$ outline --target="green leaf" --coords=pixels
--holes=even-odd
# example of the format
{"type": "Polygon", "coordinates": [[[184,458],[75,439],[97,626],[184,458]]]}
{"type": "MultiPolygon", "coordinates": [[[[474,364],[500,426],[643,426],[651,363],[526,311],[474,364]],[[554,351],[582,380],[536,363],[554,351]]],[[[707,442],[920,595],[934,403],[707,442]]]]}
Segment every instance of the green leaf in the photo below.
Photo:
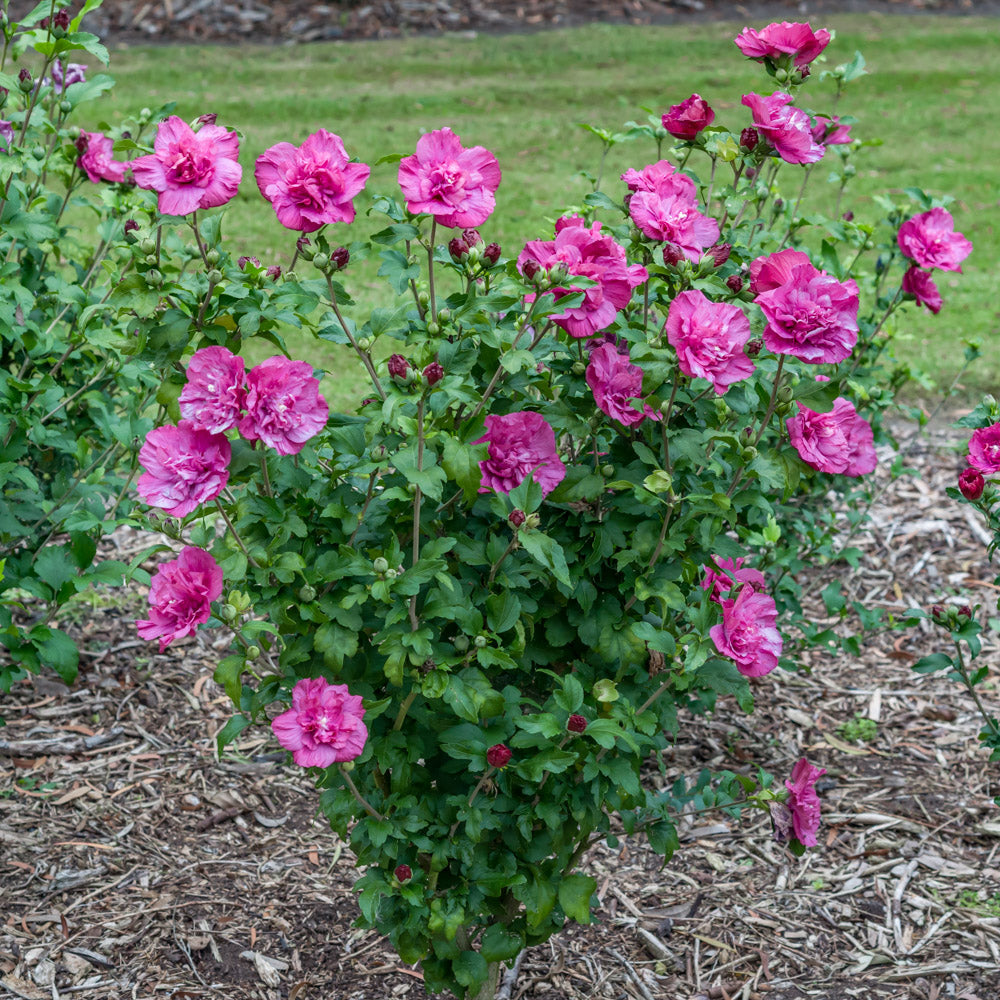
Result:
{"type": "Polygon", "coordinates": [[[463,951],[453,963],[454,974],[458,982],[472,990],[476,990],[485,982],[488,972],[488,966],[487,961],[480,953],[472,951],[463,951]]]}
{"type": "Polygon", "coordinates": [[[79,654],[76,644],[65,632],[45,626],[37,626],[29,633],[28,638],[37,651],[40,662],[55,671],[66,684],[72,684],[78,674],[79,654]]]}
{"type": "Polygon", "coordinates": [[[565,914],[570,918],[581,924],[587,924],[591,922],[590,904],[591,898],[596,889],[596,879],[590,876],[576,873],[565,877],[560,882],[558,888],[558,897],[559,903],[565,914]]]}
{"type": "Polygon", "coordinates": [[[515,958],[525,946],[525,940],[523,934],[515,933],[507,929],[501,924],[494,924],[489,926],[483,934],[480,943],[480,954],[488,963],[499,962],[515,958]]]}
{"type": "Polygon", "coordinates": [[[941,653],[934,653],[923,657],[913,664],[911,668],[914,672],[925,674],[947,669],[952,669],[954,665],[953,661],[947,654],[941,653]]]}
{"type": "Polygon", "coordinates": [[[225,747],[235,739],[237,735],[250,725],[252,720],[244,715],[236,715],[229,719],[223,728],[218,733],[216,739],[219,753],[221,754],[225,747]]]}
{"type": "Polygon", "coordinates": [[[488,628],[499,634],[510,630],[521,615],[521,603],[515,591],[505,591],[499,594],[492,594],[486,600],[488,628]]]}
{"type": "Polygon", "coordinates": [[[669,861],[675,852],[680,848],[680,844],[676,829],[668,819],[662,819],[646,828],[646,835],[649,843],[653,850],[664,857],[664,861],[669,861]]]}
{"type": "Polygon", "coordinates": [[[554,539],[537,530],[521,531],[518,537],[523,550],[539,563],[551,571],[557,580],[568,587],[572,585],[563,549],[554,539]]]}

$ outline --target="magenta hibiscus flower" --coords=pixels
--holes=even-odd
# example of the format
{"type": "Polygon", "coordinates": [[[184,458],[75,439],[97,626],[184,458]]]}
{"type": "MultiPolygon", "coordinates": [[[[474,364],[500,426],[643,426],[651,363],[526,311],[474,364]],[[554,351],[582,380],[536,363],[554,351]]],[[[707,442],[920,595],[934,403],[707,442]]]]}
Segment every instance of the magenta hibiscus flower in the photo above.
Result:
{"type": "Polygon", "coordinates": [[[240,434],[249,440],[260,440],[283,455],[298,454],[307,442],[325,427],[329,414],[328,404],[319,391],[319,381],[314,377],[312,367],[304,361],[289,360],[281,356],[274,356],[265,360],[251,370],[247,377],[246,414],[237,425],[240,434]]]}
{"type": "Polygon", "coordinates": [[[1000,472],[1000,422],[985,428],[981,428],[974,431],[969,441],[967,461],[969,465],[985,473],[990,474],[1000,472]]]}
{"type": "Polygon", "coordinates": [[[507,494],[521,484],[528,476],[532,476],[547,496],[565,477],[565,466],[557,454],[554,430],[538,412],[520,411],[501,415],[490,415],[485,418],[486,433],[472,444],[488,443],[487,457],[479,463],[482,475],[479,493],[494,491],[507,494]]]}
{"type": "Polygon", "coordinates": [[[773,64],[788,60],[799,68],[807,65],[820,55],[831,39],[830,33],[825,28],[814,31],[808,23],[790,22],[776,22],[768,25],[759,32],[747,27],[733,40],[744,56],[759,61],[768,60],[773,64]]]}
{"type": "Polygon", "coordinates": [[[256,160],[255,178],[262,195],[270,201],[281,224],[289,229],[305,232],[314,232],[326,224],[340,222],[351,223],[355,217],[353,199],[364,187],[370,173],[370,167],[366,164],[350,162],[340,136],[320,128],[297,147],[285,141],[271,147],[256,160]]]}
{"type": "Polygon", "coordinates": [[[300,766],[328,767],[335,763],[353,760],[362,753],[369,732],[362,721],[365,713],[362,696],[350,695],[347,685],[333,685],[321,677],[304,679],[297,682],[292,691],[292,707],[274,718],[270,726],[280,744],[292,752],[294,762],[300,766]]]}
{"type": "Polygon", "coordinates": [[[946,209],[938,207],[910,218],[901,226],[898,235],[898,243],[904,254],[922,268],[961,272],[961,264],[972,251],[973,245],[962,233],[954,231],[954,219],[946,209]]]}
{"type": "Polygon", "coordinates": [[[228,481],[231,446],[225,436],[197,429],[190,422],[183,420],[177,426],[167,425],[151,430],[139,453],[139,462],[145,471],[137,479],[137,491],[150,505],[161,508],[169,515],[182,519],[201,504],[216,499],[228,481]]]}
{"type": "Polygon", "coordinates": [[[821,472],[859,477],[873,471],[877,463],[871,425],[858,415],[853,404],[843,397],[837,397],[831,412],[818,413],[799,404],[799,414],[786,420],[790,440],[804,462],[821,472]]]}
{"type": "Polygon", "coordinates": [[[211,613],[210,603],[219,598],[223,588],[223,572],[209,552],[192,546],[185,546],[177,559],[161,564],[152,578],[149,591],[149,619],[135,621],[139,634],[145,640],[160,639],[160,653],[175,640],[194,633],[199,625],[207,621],[211,613]]]}
{"type": "Polygon", "coordinates": [[[600,410],[625,426],[632,426],[647,418],[658,420],[663,417],[644,403],[641,411],[632,404],[632,399],[641,399],[643,371],[639,366],[631,363],[628,354],[620,354],[612,343],[603,343],[590,353],[590,361],[586,370],[586,380],[593,393],[597,405],[600,410]]]}
{"type": "Polygon", "coordinates": [[[212,346],[195,351],[187,367],[187,381],[179,398],[180,413],[195,428],[218,434],[236,426],[246,401],[246,375],[244,359],[221,346],[212,346]]]}
{"type": "Polygon", "coordinates": [[[76,164],[85,172],[92,183],[103,181],[118,183],[123,182],[129,169],[129,163],[115,160],[113,156],[113,140],[102,133],[82,131],[77,141],[77,148],[82,150],[76,164]]]}
{"type": "Polygon", "coordinates": [[[422,135],[416,146],[416,153],[401,160],[398,173],[398,181],[406,199],[407,209],[414,214],[431,213],[440,225],[451,228],[478,227],[491,215],[495,207],[495,194],[501,179],[501,172],[495,156],[481,145],[466,149],[448,127],[422,135]]]}
{"type": "Polygon", "coordinates": [[[206,209],[223,205],[236,195],[242,175],[242,169],[238,161],[239,143],[237,133],[213,124],[204,125],[195,133],[179,116],[173,115],[160,123],[154,143],[154,153],[131,161],[131,169],[138,187],[159,192],[158,207],[162,214],[181,216],[199,209],[206,209]]]}
{"type": "Polygon", "coordinates": [[[740,673],[748,677],[761,677],[776,668],[782,648],[782,638],[776,627],[777,612],[774,600],[769,595],[756,593],[751,584],[744,584],[735,599],[722,598],[723,622],[710,628],[710,636],[719,652],[734,661],[740,673]]]}

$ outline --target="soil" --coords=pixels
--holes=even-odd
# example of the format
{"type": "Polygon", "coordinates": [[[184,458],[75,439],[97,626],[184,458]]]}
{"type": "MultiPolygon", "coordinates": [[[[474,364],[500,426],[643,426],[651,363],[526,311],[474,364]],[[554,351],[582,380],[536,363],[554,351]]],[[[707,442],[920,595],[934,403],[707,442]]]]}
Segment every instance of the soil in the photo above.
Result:
{"type": "MultiPolygon", "coordinates": [[[[824,768],[820,846],[798,860],[773,841],[764,817],[691,814],[681,819],[682,848],[667,868],[639,839],[591,849],[579,866],[599,881],[596,923],[572,928],[526,954],[508,993],[511,1000],[804,1000],[995,1000],[1000,993],[1000,813],[992,801],[1000,785],[975,737],[980,722],[968,695],[940,674],[913,674],[914,659],[942,647],[931,626],[877,636],[855,657],[809,654],[796,675],[778,671],[756,682],[757,711],[749,719],[726,702],[711,717],[685,720],[682,740],[647,778],[657,784],[712,769],[764,767],[783,777],[801,755],[824,768]],[[844,728],[871,719],[867,742],[844,728]]],[[[419,1000],[426,997],[418,968],[404,966],[377,933],[356,928],[352,853],[316,815],[316,792],[265,730],[246,734],[219,760],[213,738],[229,716],[229,702],[210,677],[224,641],[204,632],[162,655],[136,638],[132,622],[146,606],[138,592],[123,605],[107,594],[61,622],[78,636],[86,669],[71,690],[45,676],[25,681],[5,699],[6,728],[0,730],[0,998],[115,1000],[146,998],[253,1000],[419,1000]]],[[[890,484],[891,452],[881,449],[879,480],[885,491],[873,507],[870,528],[850,541],[860,550],[859,567],[829,566],[813,582],[814,618],[829,619],[816,593],[833,578],[844,580],[850,597],[899,612],[934,602],[972,603],[984,623],[992,613],[997,592],[981,526],[944,494],[962,465],[951,430],[912,438],[904,463],[912,473],[890,484]]],[[[149,538],[121,534],[115,538],[119,559],[142,550],[149,538]]],[[[997,662],[998,635],[987,630],[983,663],[997,662]]],[[[982,694],[994,711],[1000,695],[994,679],[982,694]]]]}
{"type": "MultiPolygon", "coordinates": [[[[325,0],[108,0],[88,17],[88,25],[111,45],[183,42],[244,43],[283,43],[390,38],[408,35],[454,32],[519,32],[603,22],[640,25],[681,23],[687,21],[736,20],[760,26],[774,20],[809,20],[844,12],[903,14],[932,13],[951,15],[1000,14],[1000,0],[768,0],[735,4],[729,0],[325,0]]],[[[13,0],[10,10],[14,18],[35,6],[35,0],[13,0]]]]}

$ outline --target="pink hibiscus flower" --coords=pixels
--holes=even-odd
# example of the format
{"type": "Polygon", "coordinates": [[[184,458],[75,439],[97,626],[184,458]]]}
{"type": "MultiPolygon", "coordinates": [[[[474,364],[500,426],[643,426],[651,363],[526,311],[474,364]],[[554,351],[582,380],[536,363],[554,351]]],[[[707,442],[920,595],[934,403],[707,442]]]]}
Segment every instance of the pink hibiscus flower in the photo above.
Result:
{"type": "Polygon", "coordinates": [[[167,425],[151,430],[140,450],[139,461],[145,471],[137,479],[137,491],[150,505],[164,509],[167,514],[179,518],[186,516],[201,504],[216,499],[228,481],[231,446],[225,436],[194,428],[188,421],[182,420],[177,426],[167,425]]]}
{"type": "Polygon", "coordinates": [[[629,213],[634,223],[648,238],[674,245],[691,261],[697,263],[706,249],[716,242],[719,236],[719,227],[717,221],[702,214],[698,208],[693,181],[685,175],[674,173],[659,178],[653,187],[636,191],[629,201],[629,213]]]}
{"type": "Polygon", "coordinates": [[[642,396],[642,369],[637,365],[631,363],[628,354],[620,354],[612,343],[603,343],[590,353],[590,361],[586,370],[586,380],[593,393],[598,408],[607,415],[626,426],[632,426],[647,418],[658,420],[662,419],[661,414],[643,403],[641,412],[630,402],[642,396]]]}
{"type": "Polygon", "coordinates": [[[519,411],[501,415],[490,415],[485,418],[486,433],[472,444],[488,443],[487,457],[479,463],[482,475],[479,493],[494,491],[507,494],[521,484],[530,475],[541,487],[543,495],[547,495],[565,478],[565,466],[557,455],[554,430],[540,414],[528,411],[519,411]]]}
{"type": "Polygon", "coordinates": [[[670,162],[666,160],[661,160],[640,169],[629,168],[620,176],[631,192],[644,191],[655,191],[665,182],[683,186],[692,201],[696,199],[696,187],[693,181],[687,175],[678,173],[670,162]]]}
{"type": "Polygon", "coordinates": [[[792,823],[796,839],[804,846],[815,846],[817,842],[816,836],[820,823],[820,801],[815,789],[816,781],[827,772],[810,764],[806,759],[802,758],[794,766],[791,775],[791,780],[786,780],[785,785],[789,793],[787,801],[787,805],[792,814],[792,823]]]}
{"type": "Polygon", "coordinates": [[[823,116],[817,116],[813,119],[812,132],[813,138],[816,143],[823,146],[846,144],[851,142],[850,125],[842,124],[838,115],[831,118],[823,116]]]}
{"type": "Polygon", "coordinates": [[[370,167],[366,164],[350,162],[340,136],[320,128],[297,147],[285,141],[271,147],[256,160],[255,178],[262,195],[270,201],[281,224],[287,228],[303,232],[314,232],[326,224],[338,222],[351,223],[355,217],[353,199],[364,187],[370,173],[370,167]]]}
{"type": "MultiPolygon", "coordinates": [[[[553,241],[529,241],[517,259],[518,270],[523,274],[532,266],[547,268],[563,264],[568,275],[576,275],[593,280],[597,283],[585,289],[583,303],[552,316],[553,321],[576,338],[589,337],[608,327],[619,313],[630,301],[633,289],[648,279],[648,272],[640,265],[629,265],[624,248],[611,237],[602,234],[600,221],[587,228],[578,218],[564,219],[553,241]]],[[[545,293],[553,295],[557,300],[577,290],[567,280],[567,285],[554,288],[545,293]]]]}
{"type": "Polygon", "coordinates": [[[836,363],[845,359],[853,350],[858,334],[857,315],[860,301],[857,285],[853,279],[843,282],[815,268],[804,253],[786,250],[751,265],[752,287],[762,288],[756,299],[768,322],[763,334],[764,343],[771,351],[796,357],[807,363],[836,363]]]}
{"type": "Polygon", "coordinates": [[[972,251],[973,245],[962,233],[954,231],[954,219],[946,209],[938,207],[910,218],[901,226],[898,235],[898,244],[905,255],[921,267],[961,272],[961,264],[972,251]]]}
{"type": "Polygon", "coordinates": [[[695,93],[677,105],[671,106],[667,112],[662,115],[661,121],[663,126],[670,135],[683,140],[691,140],[714,121],[716,115],[710,105],[695,93]]]}
{"type": "Polygon", "coordinates": [[[745,558],[738,556],[735,560],[719,556],[713,556],[714,566],[705,566],[705,575],[701,583],[702,589],[711,591],[710,598],[713,602],[721,604],[724,597],[736,584],[745,583],[752,585],[755,590],[761,591],[766,588],[766,582],[762,573],[752,567],[744,566],[745,558]]]}
{"type": "Polygon", "coordinates": [[[124,181],[130,165],[126,162],[114,160],[112,139],[102,133],[82,131],[77,141],[77,147],[81,152],[76,164],[85,172],[92,183],[103,181],[119,183],[124,181]]]}
{"type": "Polygon", "coordinates": [[[913,265],[905,272],[901,284],[903,292],[914,296],[918,304],[924,306],[934,314],[939,313],[944,303],[937,287],[929,273],[913,265]]]}
{"type": "Polygon", "coordinates": [[[665,327],[669,343],[676,349],[680,369],[686,376],[708,379],[717,395],[723,395],[732,384],[748,377],[754,372],[755,366],[743,349],[751,335],[749,320],[738,306],[725,303],[713,303],[699,290],[688,290],[678,294],[670,304],[665,327]]]}
{"type": "Polygon", "coordinates": [[[304,361],[294,361],[275,355],[255,366],[247,376],[246,414],[237,425],[240,434],[249,440],[260,440],[283,455],[298,454],[305,444],[325,427],[329,414],[328,404],[319,391],[319,380],[314,377],[312,367],[304,361]]]}
{"type": "Polygon", "coordinates": [[[279,743],[292,752],[294,763],[306,767],[328,767],[335,763],[353,760],[362,753],[369,733],[362,720],[365,713],[362,696],[350,695],[347,685],[334,685],[320,677],[299,680],[292,689],[292,707],[274,718],[271,727],[279,743]]]}
{"type": "Polygon", "coordinates": [[[753,93],[743,95],[742,103],[750,109],[758,132],[769,141],[780,158],[789,163],[798,164],[815,163],[824,156],[824,146],[815,141],[812,130],[812,124],[808,114],[801,109],[791,106],[792,97],[789,93],[777,92],[766,97],[753,93]]]}
{"type": "Polygon", "coordinates": [[[969,465],[985,473],[990,474],[1000,472],[1000,422],[985,428],[981,428],[974,431],[969,441],[967,461],[969,465]]]}
{"type": "Polygon", "coordinates": [[[431,213],[440,225],[451,228],[478,227],[491,215],[495,207],[495,194],[501,179],[501,172],[495,156],[481,145],[465,149],[458,138],[448,127],[422,135],[418,141],[415,154],[405,158],[399,164],[398,181],[406,199],[407,209],[414,214],[431,213]]]}
{"type": "Polygon", "coordinates": [[[832,37],[826,29],[813,31],[808,23],[782,22],[769,24],[759,32],[747,27],[733,40],[744,56],[759,61],[768,60],[774,64],[787,60],[800,68],[807,65],[820,55],[832,37]]]}
{"type": "Polygon", "coordinates": [[[149,619],[136,621],[138,633],[145,640],[160,639],[160,653],[175,640],[194,633],[211,615],[211,602],[220,598],[223,587],[223,572],[209,552],[192,546],[185,546],[177,559],[161,564],[152,578],[149,591],[149,619]]]}
{"type": "Polygon", "coordinates": [[[853,404],[843,397],[838,397],[829,413],[818,413],[799,404],[799,414],[786,420],[790,440],[805,463],[821,472],[859,477],[874,470],[877,462],[871,425],[858,415],[853,404]]]}
{"type": "Polygon", "coordinates": [[[752,585],[744,584],[735,599],[724,598],[721,602],[723,613],[723,623],[711,627],[710,636],[719,652],[734,661],[740,673],[748,677],[760,677],[772,671],[777,665],[782,648],[782,638],[776,627],[777,612],[774,600],[769,595],[756,593],[752,585]]]}
{"type": "Polygon", "coordinates": [[[179,398],[180,413],[195,428],[219,434],[237,425],[246,400],[246,375],[244,359],[219,346],[212,346],[195,351],[187,367],[187,381],[179,398]]]}
{"type": "Polygon", "coordinates": [[[154,153],[132,161],[130,165],[138,187],[159,192],[158,207],[161,214],[182,216],[198,209],[206,209],[223,205],[236,195],[242,175],[242,169],[238,161],[239,143],[237,133],[215,125],[204,125],[196,132],[175,114],[160,123],[154,143],[154,153]]]}

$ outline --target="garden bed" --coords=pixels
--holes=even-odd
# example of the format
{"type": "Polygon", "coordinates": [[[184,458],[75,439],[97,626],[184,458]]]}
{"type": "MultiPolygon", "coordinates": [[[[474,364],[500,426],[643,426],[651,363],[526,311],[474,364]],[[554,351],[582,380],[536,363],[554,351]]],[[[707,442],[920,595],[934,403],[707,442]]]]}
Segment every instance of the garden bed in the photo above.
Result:
{"type": "MultiPolygon", "coordinates": [[[[130,605],[102,599],[66,613],[83,651],[81,679],[70,691],[45,676],[18,685],[5,702],[6,728],[0,730],[0,988],[0,996],[118,1000],[135,997],[377,1000],[426,996],[419,971],[403,965],[379,934],[351,927],[357,914],[350,852],[315,815],[315,789],[264,729],[251,730],[219,761],[214,736],[229,716],[230,702],[210,677],[220,653],[207,632],[162,654],[136,637],[133,621],[145,603],[134,593],[130,605]]],[[[527,952],[506,997],[539,1000],[636,997],[786,1000],[805,997],[993,1000],[1000,992],[1000,818],[991,798],[1000,791],[975,738],[979,723],[970,699],[940,674],[914,675],[909,665],[941,644],[929,627],[880,636],[855,660],[812,653],[799,675],[778,671],[755,682],[757,710],[750,722],[725,702],[712,717],[685,721],[683,740],[664,763],[668,778],[755,761],[781,775],[802,755],[825,768],[820,846],[799,861],[771,840],[768,822],[748,813],[742,825],[718,814],[688,816],[681,827],[682,849],[665,871],[644,842],[624,840],[616,850],[599,844],[580,863],[598,881],[599,923],[574,928],[527,952]]],[[[980,620],[990,619],[997,593],[980,526],[944,493],[961,467],[952,430],[916,438],[905,459],[917,474],[892,484],[874,506],[870,528],[851,542],[864,551],[859,572],[829,567],[812,593],[835,576],[848,580],[852,597],[898,611],[936,601],[981,602],[980,620]]],[[[143,538],[118,536],[119,559],[141,549],[143,538]]],[[[1000,647],[995,632],[985,632],[986,655],[1000,647]]],[[[883,451],[878,475],[884,483],[891,455],[883,451]]],[[[983,697],[995,706],[999,690],[988,682],[983,697]]],[[[814,597],[816,619],[827,615],[814,597]]]]}

